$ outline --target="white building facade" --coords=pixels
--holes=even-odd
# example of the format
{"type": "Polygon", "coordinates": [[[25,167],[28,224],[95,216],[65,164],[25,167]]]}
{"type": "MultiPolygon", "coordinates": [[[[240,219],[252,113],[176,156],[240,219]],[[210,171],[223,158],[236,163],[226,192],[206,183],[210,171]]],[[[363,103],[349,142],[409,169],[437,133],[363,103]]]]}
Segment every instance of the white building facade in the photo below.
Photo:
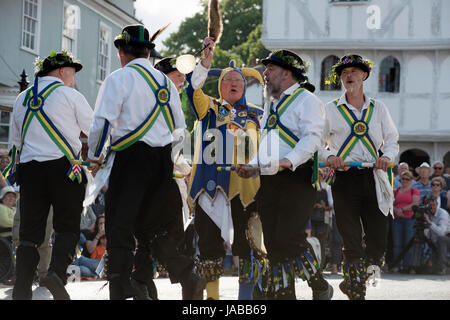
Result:
{"type": "Polygon", "coordinates": [[[108,74],[121,67],[113,42],[115,36],[119,34],[124,26],[141,22],[135,17],[134,0],[0,0],[0,35],[3,40],[0,46],[0,148],[7,149],[11,148],[9,131],[10,125],[10,117],[15,99],[20,91],[19,85],[20,75],[24,69],[31,86],[34,80],[34,62],[37,57],[44,58],[49,55],[52,50],[57,51],[65,50],[70,52],[81,61],[83,68],[75,77],[75,88],[82,93],[93,109],[99,88],[108,74]]]}
{"type": "Polygon", "coordinates": [[[400,134],[400,152],[397,162],[405,161],[414,167],[423,162],[443,161],[446,166],[450,166],[450,18],[450,1],[442,0],[368,0],[364,1],[314,0],[263,0],[263,27],[262,42],[269,50],[283,48],[295,51],[305,60],[311,63],[307,76],[316,87],[316,95],[325,103],[340,96],[343,88],[325,85],[324,81],[334,63],[346,53],[357,53],[373,61],[375,66],[370,76],[364,83],[366,95],[382,100],[388,107],[400,134]]]}

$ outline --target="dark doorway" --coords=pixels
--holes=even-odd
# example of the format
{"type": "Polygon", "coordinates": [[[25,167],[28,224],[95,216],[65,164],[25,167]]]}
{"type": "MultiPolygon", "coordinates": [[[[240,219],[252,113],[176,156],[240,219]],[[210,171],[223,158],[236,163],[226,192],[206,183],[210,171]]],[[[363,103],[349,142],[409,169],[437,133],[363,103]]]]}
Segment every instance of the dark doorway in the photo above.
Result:
{"type": "Polygon", "coordinates": [[[428,154],[424,151],[419,149],[410,149],[403,152],[400,157],[400,162],[406,162],[409,166],[413,174],[416,175],[415,168],[420,166],[423,162],[427,162],[431,167],[430,161],[430,158],[428,154]]]}

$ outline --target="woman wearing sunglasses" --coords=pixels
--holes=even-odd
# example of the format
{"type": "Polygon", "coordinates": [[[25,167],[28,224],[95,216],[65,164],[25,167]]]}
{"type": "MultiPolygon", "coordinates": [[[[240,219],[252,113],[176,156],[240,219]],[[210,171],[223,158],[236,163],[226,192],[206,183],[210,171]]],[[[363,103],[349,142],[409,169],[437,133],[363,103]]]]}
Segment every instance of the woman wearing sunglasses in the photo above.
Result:
{"type": "Polygon", "coordinates": [[[446,185],[445,180],[441,177],[440,176],[432,178],[431,183],[431,187],[432,191],[431,194],[437,198],[438,206],[438,207],[443,209],[446,210],[447,208],[447,194],[445,190],[446,185]]]}
{"type": "MultiPolygon", "coordinates": [[[[420,193],[418,189],[411,187],[411,183],[413,176],[410,171],[406,171],[401,174],[401,186],[394,191],[395,200],[394,205],[394,219],[391,226],[392,230],[393,251],[394,259],[399,255],[414,235],[414,222],[412,206],[419,204],[420,198],[420,193]]],[[[412,250],[409,250],[404,257],[403,260],[391,269],[392,272],[398,272],[399,270],[403,272],[409,273],[412,250]]]]}

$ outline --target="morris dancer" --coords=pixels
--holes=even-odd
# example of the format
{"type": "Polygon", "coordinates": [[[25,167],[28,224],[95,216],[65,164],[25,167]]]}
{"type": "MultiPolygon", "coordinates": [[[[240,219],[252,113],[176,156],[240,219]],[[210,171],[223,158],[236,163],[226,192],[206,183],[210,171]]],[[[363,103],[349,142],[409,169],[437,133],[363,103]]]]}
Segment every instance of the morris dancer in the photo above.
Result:
{"type": "Polygon", "coordinates": [[[11,129],[12,129],[13,159],[16,154],[16,147],[20,158],[17,170],[17,183],[20,187],[21,200],[20,207],[20,225],[19,236],[20,242],[17,251],[16,273],[17,277],[13,292],[13,299],[32,299],[32,283],[39,260],[38,248],[44,240],[48,214],[51,206],[53,206],[53,226],[55,233],[55,238],[49,270],[43,281],[52,294],[55,300],[69,300],[70,297],[64,287],[67,282],[66,270],[74,255],[80,232],[80,222],[86,182],[86,174],[79,165],[72,166],[71,161],[81,157],[80,132],[88,133],[93,117],[93,112],[83,95],[73,88],[75,73],[82,69],[82,65],[66,52],[52,52],[48,57],[36,63],[36,76],[34,86],[23,92],[18,96],[13,109],[11,129]]]}
{"type": "Polygon", "coordinates": [[[247,223],[252,214],[257,211],[255,196],[259,188],[259,179],[247,180],[241,178],[234,172],[217,170],[220,165],[227,164],[246,163],[245,152],[246,148],[245,135],[251,140],[250,154],[256,151],[259,133],[259,121],[263,113],[261,108],[246,102],[245,94],[246,86],[245,76],[253,76],[262,83],[262,77],[256,70],[249,68],[239,68],[234,65],[234,61],[224,70],[210,69],[213,56],[214,40],[210,37],[204,39],[204,57],[188,78],[187,94],[197,119],[194,161],[188,196],[188,202],[195,211],[195,228],[199,237],[198,243],[200,252],[197,269],[200,274],[205,274],[207,278],[207,299],[219,300],[219,278],[223,272],[223,258],[226,253],[224,242],[232,243],[232,254],[239,257],[239,299],[250,300],[256,283],[263,266],[250,247],[245,234],[247,223]],[[204,94],[201,87],[209,74],[219,76],[218,88],[220,97],[215,99],[204,94]]]}
{"type": "Polygon", "coordinates": [[[153,277],[153,266],[152,253],[168,263],[171,283],[180,282],[183,288],[189,296],[194,296],[203,290],[205,284],[193,271],[193,260],[178,254],[176,242],[169,229],[179,220],[182,207],[182,201],[176,184],[172,177],[173,173],[172,146],[173,138],[172,133],[175,129],[184,130],[185,122],[178,93],[173,82],[160,72],[155,70],[148,59],[150,52],[154,47],[153,41],[163,29],[161,29],[150,38],[148,30],[142,25],[128,25],[114,41],[123,68],[114,72],[106,78],[101,87],[97,99],[94,120],[88,141],[90,161],[101,163],[101,156],[107,137],[111,136],[111,149],[114,153],[109,161],[113,161],[108,190],[106,194],[105,217],[108,248],[108,277],[111,300],[131,298],[150,300],[149,287],[153,277]],[[136,246],[135,237],[137,241],[137,248],[135,258],[133,253],[136,246]],[[132,274],[133,262],[136,269],[132,274]]]}
{"type": "MultiPolygon", "coordinates": [[[[313,161],[310,160],[320,145],[324,122],[324,114],[322,102],[313,94],[305,89],[307,66],[296,53],[286,50],[277,50],[261,61],[266,67],[264,74],[266,86],[266,93],[271,99],[270,107],[266,109],[261,125],[264,129],[261,139],[258,155],[259,165],[269,167],[261,171],[261,186],[258,198],[264,237],[264,241],[271,267],[272,277],[272,294],[274,299],[296,299],[295,290],[295,274],[307,281],[313,292],[313,299],[322,300],[332,299],[333,288],[324,280],[314,252],[306,240],[305,230],[312,213],[316,193],[311,181],[313,174],[313,161]]],[[[240,165],[237,170],[238,174],[243,177],[257,176],[257,170],[249,166],[240,165]]],[[[309,90],[313,91],[315,87],[308,85],[309,90]]],[[[258,161],[252,160],[252,165],[258,161]]]]}
{"type": "Polygon", "coordinates": [[[387,240],[388,213],[392,213],[393,194],[386,171],[390,163],[394,160],[398,153],[398,133],[387,108],[382,102],[369,97],[364,93],[363,82],[369,77],[373,63],[358,55],[344,55],[334,67],[330,77],[331,81],[341,81],[346,90],[340,98],[326,104],[326,121],[324,139],[330,150],[321,149],[320,157],[326,159],[335,172],[335,177],[329,177],[329,181],[333,180],[332,189],[337,226],[343,240],[344,263],[343,268],[344,280],[338,287],[351,299],[365,299],[367,277],[366,268],[370,265],[382,266],[387,240]],[[344,160],[352,162],[375,162],[375,170],[371,168],[352,168],[344,170],[344,160]],[[366,248],[362,247],[363,231],[366,248]],[[381,148],[384,155],[378,156],[381,148]],[[382,195],[384,189],[385,199],[382,195]]]}

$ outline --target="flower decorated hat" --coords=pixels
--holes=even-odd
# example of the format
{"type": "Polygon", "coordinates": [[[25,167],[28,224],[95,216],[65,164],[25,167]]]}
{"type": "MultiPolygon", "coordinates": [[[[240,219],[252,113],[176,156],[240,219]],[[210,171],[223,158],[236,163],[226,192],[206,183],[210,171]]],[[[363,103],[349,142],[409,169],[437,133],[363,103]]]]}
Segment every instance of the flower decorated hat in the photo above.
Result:
{"type": "Polygon", "coordinates": [[[82,66],[79,60],[75,60],[73,56],[69,53],[65,51],[58,52],[52,51],[49,56],[42,60],[37,58],[35,62],[35,72],[38,78],[44,76],[49,72],[56,69],[64,67],[71,67],[75,68],[76,73],[82,69],[82,66]]]}
{"type": "Polygon", "coordinates": [[[283,50],[278,50],[271,52],[267,58],[260,60],[266,67],[270,63],[274,64],[291,71],[298,75],[305,77],[309,67],[309,63],[303,61],[297,54],[293,52],[288,50],[282,49],[283,50]]]}
{"type": "Polygon", "coordinates": [[[326,82],[328,85],[331,82],[336,83],[340,77],[343,69],[349,67],[355,67],[359,68],[368,74],[365,80],[369,77],[371,71],[373,66],[373,62],[360,56],[356,54],[347,54],[340,59],[334,66],[333,64],[332,70],[326,82]]]}

